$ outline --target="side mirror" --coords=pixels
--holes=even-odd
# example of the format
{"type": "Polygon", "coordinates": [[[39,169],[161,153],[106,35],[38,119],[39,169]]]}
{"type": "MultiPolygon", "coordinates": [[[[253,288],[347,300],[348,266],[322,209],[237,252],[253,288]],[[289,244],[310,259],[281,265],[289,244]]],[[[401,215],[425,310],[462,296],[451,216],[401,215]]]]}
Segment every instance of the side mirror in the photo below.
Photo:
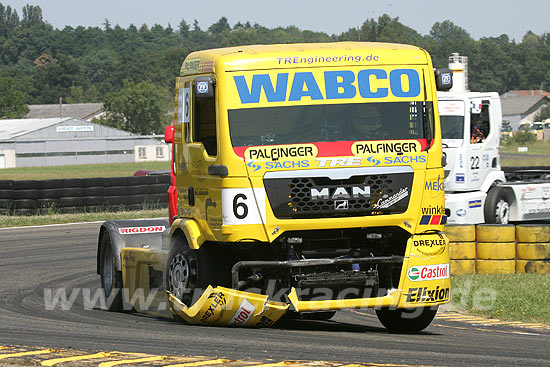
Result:
{"type": "Polygon", "coordinates": [[[453,86],[453,80],[452,78],[453,74],[451,70],[447,68],[438,68],[434,70],[436,81],[436,86],[438,91],[449,91],[453,86]]]}
{"type": "Polygon", "coordinates": [[[168,125],[170,126],[166,126],[164,134],[164,141],[167,143],[173,143],[174,141],[174,126],[172,125],[168,125]]]}
{"type": "Polygon", "coordinates": [[[195,98],[202,99],[209,99],[214,97],[214,93],[215,81],[212,77],[208,76],[201,76],[203,77],[198,77],[194,79],[193,84],[194,88],[195,98]]]}

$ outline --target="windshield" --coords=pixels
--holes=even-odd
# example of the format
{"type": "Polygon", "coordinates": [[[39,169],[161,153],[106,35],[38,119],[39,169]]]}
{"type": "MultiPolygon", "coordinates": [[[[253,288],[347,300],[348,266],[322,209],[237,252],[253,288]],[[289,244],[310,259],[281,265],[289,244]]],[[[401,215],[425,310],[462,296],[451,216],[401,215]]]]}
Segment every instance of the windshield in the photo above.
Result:
{"type": "Polygon", "coordinates": [[[282,144],[295,144],[321,142],[382,140],[427,139],[425,126],[432,126],[433,116],[432,102],[386,102],[378,103],[332,104],[240,109],[229,110],[228,115],[231,139],[234,147],[282,144]],[[424,113],[430,121],[426,123],[424,113]],[[426,105],[426,111],[422,110],[426,105]]]}

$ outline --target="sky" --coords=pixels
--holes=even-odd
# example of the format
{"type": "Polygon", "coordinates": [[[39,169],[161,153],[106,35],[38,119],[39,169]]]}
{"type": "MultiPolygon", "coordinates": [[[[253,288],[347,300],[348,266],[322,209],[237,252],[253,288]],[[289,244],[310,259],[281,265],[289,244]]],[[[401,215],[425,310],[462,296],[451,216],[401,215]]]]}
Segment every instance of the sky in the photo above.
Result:
{"type": "Polygon", "coordinates": [[[485,37],[496,37],[505,34],[519,42],[529,30],[539,35],[550,31],[550,0],[463,0],[459,1],[439,0],[342,0],[335,1],[321,0],[209,0],[205,1],[167,0],[44,0],[40,1],[26,0],[0,0],[1,5],[14,7],[22,17],[22,7],[27,4],[38,5],[42,8],[44,19],[55,27],[62,29],[67,25],[74,26],[101,26],[107,18],[113,26],[117,24],[124,28],[132,24],[137,26],[158,24],[166,26],[170,23],[175,30],[183,18],[191,25],[196,18],[203,31],[225,15],[231,26],[240,21],[260,24],[269,28],[293,25],[303,30],[321,31],[330,34],[338,34],[362,25],[365,20],[387,14],[424,35],[428,34],[434,23],[448,20],[463,28],[476,40],[485,37]]]}

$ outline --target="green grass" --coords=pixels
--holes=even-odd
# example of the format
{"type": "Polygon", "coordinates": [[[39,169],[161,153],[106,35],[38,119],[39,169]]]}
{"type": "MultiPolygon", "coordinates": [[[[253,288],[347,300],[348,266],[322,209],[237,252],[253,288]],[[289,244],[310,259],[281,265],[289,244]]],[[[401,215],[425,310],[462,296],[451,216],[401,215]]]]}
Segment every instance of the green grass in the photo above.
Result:
{"type": "Polygon", "coordinates": [[[148,218],[157,218],[161,217],[168,218],[168,211],[167,207],[162,209],[156,209],[135,211],[117,212],[106,212],[86,213],[64,214],[37,215],[29,216],[8,216],[0,215],[0,228],[15,227],[40,225],[82,222],[87,222],[111,220],[148,218]]]}
{"type": "Polygon", "coordinates": [[[518,154],[518,146],[524,146],[528,148],[528,152],[522,153],[520,154],[531,155],[548,155],[550,160],[550,140],[540,140],[542,141],[537,141],[533,143],[528,144],[514,145],[508,145],[504,144],[499,147],[499,153],[513,153],[518,154]]]}
{"type": "Polygon", "coordinates": [[[452,276],[452,305],[457,308],[480,316],[508,321],[539,322],[550,324],[550,274],[522,274],[488,275],[472,275],[452,276]]]}
{"type": "Polygon", "coordinates": [[[527,157],[523,158],[509,157],[502,157],[501,155],[500,162],[501,167],[516,167],[539,166],[550,166],[550,155],[547,157],[527,157]]]}
{"type": "Polygon", "coordinates": [[[2,169],[0,172],[0,180],[43,180],[48,179],[71,178],[108,177],[118,177],[131,176],[138,170],[170,170],[170,162],[138,162],[124,163],[102,164],[78,165],[38,167],[25,167],[2,169]]]}

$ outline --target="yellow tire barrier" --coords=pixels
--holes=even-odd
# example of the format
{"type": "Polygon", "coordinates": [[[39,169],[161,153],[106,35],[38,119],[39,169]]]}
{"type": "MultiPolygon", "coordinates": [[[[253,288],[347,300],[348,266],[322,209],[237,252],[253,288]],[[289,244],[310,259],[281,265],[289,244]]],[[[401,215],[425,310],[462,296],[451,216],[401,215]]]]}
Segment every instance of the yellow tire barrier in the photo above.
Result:
{"type": "Polygon", "coordinates": [[[541,243],[550,242],[550,224],[525,224],[521,225],[516,225],[516,238],[517,242],[524,243],[541,243]]]}
{"type": "Polygon", "coordinates": [[[476,264],[475,260],[450,260],[450,271],[451,275],[456,275],[475,274],[476,270],[476,264]]]}
{"type": "Polygon", "coordinates": [[[475,242],[449,242],[450,258],[453,260],[475,260],[476,256],[476,251],[475,242]]]}
{"type": "Polygon", "coordinates": [[[476,232],[475,225],[446,225],[444,231],[445,234],[451,242],[470,242],[475,241],[476,237],[476,232]]]}
{"type": "Polygon", "coordinates": [[[515,242],[505,242],[501,243],[497,242],[478,242],[476,248],[477,260],[512,260],[516,258],[516,246],[515,242]]]}
{"type": "Polygon", "coordinates": [[[492,224],[480,224],[476,226],[476,238],[477,242],[515,242],[515,226],[511,224],[506,225],[492,224]]]}
{"type": "Polygon", "coordinates": [[[515,273],[516,269],[516,260],[480,260],[478,259],[476,263],[476,269],[477,273],[482,274],[506,274],[515,273]]]}
{"type": "Polygon", "coordinates": [[[550,260],[550,243],[517,243],[517,259],[526,260],[550,260]]]}
{"type": "MultiPolygon", "coordinates": [[[[550,274],[550,261],[544,260],[517,260],[516,269],[517,273],[524,273],[545,274],[550,274]]],[[[451,272],[452,274],[452,267],[451,272]]]]}

